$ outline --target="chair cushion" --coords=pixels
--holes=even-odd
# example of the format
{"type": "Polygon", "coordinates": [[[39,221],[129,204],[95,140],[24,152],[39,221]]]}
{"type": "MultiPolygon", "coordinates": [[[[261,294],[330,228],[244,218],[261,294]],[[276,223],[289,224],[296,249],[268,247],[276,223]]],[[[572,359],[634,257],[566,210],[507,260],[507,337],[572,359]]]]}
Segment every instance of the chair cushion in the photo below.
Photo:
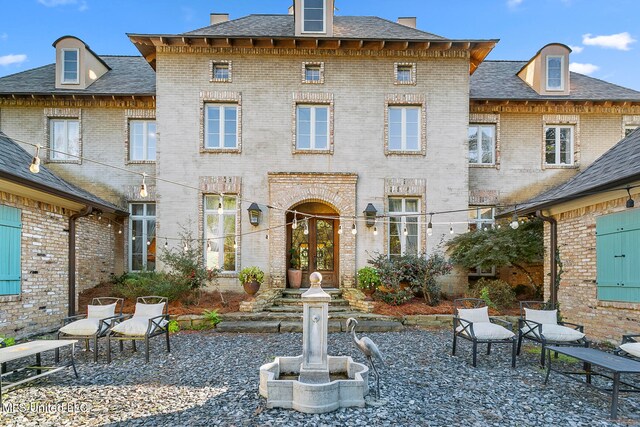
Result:
{"type": "MultiPolygon", "coordinates": [[[[511,338],[515,335],[513,332],[502,326],[489,322],[473,322],[473,331],[477,339],[494,339],[498,340],[511,338]]],[[[457,329],[458,333],[464,328],[460,325],[457,329]]],[[[463,334],[468,336],[466,330],[463,334]]]]}
{"type": "MultiPolygon", "coordinates": [[[[586,334],[571,328],[559,325],[547,324],[542,324],[542,333],[547,341],[566,342],[576,341],[582,339],[586,334]]],[[[537,329],[531,332],[527,326],[521,330],[526,336],[540,339],[537,333],[537,329]]]]}
{"type": "Polygon", "coordinates": [[[99,324],[99,318],[87,318],[85,319],[81,319],[70,323],[60,328],[60,332],[69,335],[82,336],[86,336],[95,334],[98,330],[99,324]]]}
{"type": "Polygon", "coordinates": [[[473,323],[480,322],[489,323],[490,321],[488,313],[488,306],[472,309],[458,309],[458,317],[473,323]]]}
{"type": "MultiPolygon", "coordinates": [[[[150,317],[135,316],[118,324],[113,327],[112,331],[128,336],[144,336],[147,332],[150,317]]],[[[156,323],[160,320],[159,323],[163,326],[167,324],[167,320],[165,319],[159,320],[161,319],[156,319],[156,323]]],[[[150,333],[153,333],[157,326],[154,325],[150,333]]]]}
{"type": "Polygon", "coordinates": [[[144,317],[149,318],[159,316],[163,314],[164,307],[165,303],[162,302],[157,304],[151,304],[137,303],[135,308],[134,317],[144,317]]]}
{"type": "Polygon", "coordinates": [[[105,305],[87,305],[87,318],[103,319],[105,318],[114,316],[116,308],[116,303],[105,305]]]}
{"type": "Polygon", "coordinates": [[[529,320],[546,325],[557,325],[557,310],[539,310],[524,308],[525,314],[525,319],[529,320]]]}
{"type": "Polygon", "coordinates": [[[640,343],[636,342],[630,342],[632,343],[627,343],[620,345],[620,348],[631,355],[636,357],[640,357],[640,343]]]}

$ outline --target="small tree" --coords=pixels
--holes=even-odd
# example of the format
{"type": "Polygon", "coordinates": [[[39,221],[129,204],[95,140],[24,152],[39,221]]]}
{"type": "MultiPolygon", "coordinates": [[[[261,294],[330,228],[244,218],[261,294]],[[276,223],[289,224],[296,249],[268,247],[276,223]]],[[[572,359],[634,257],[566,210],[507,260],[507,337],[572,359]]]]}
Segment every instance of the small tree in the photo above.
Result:
{"type": "Polygon", "coordinates": [[[523,264],[539,262],[543,259],[543,223],[539,220],[533,220],[524,223],[514,230],[510,227],[496,228],[484,231],[475,231],[459,235],[447,242],[451,262],[466,268],[473,268],[480,267],[484,268],[512,266],[521,271],[528,279],[531,285],[535,290],[536,286],[529,272],[524,268],[523,264]]]}

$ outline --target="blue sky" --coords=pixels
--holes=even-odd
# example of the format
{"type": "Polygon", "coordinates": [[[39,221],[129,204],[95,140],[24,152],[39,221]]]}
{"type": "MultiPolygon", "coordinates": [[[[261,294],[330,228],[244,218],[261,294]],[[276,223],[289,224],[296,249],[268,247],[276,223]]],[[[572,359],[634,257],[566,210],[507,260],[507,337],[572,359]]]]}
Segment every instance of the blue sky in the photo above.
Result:
{"type": "MultiPolygon", "coordinates": [[[[545,44],[553,42],[565,43],[574,49],[571,58],[572,70],[640,91],[640,29],[637,24],[640,13],[640,0],[405,0],[401,1],[377,0],[335,0],[339,15],[375,15],[394,21],[400,16],[416,16],[419,29],[454,39],[501,39],[488,59],[528,60],[545,44]]],[[[127,38],[126,33],[179,33],[207,26],[210,12],[229,13],[232,19],[254,13],[285,13],[292,0],[192,0],[188,1],[168,0],[0,0],[3,24],[0,28],[0,77],[54,62],[53,42],[62,35],[73,35],[82,39],[98,54],[137,55],[137,51],[127,38]]]]}

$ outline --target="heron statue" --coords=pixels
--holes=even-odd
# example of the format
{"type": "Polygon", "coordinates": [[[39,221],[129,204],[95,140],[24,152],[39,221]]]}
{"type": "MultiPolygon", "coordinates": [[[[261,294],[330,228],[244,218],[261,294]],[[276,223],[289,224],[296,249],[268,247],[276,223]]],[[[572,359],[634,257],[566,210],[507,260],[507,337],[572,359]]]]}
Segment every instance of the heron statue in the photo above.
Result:
{"type": "Polygon", "coordinates": [[[356,337],[355,329],[358,323],[356,319],[352,318],[348,318],[346,322],[347,333],[351,332],[353,340],[357,347],[366,357],[376,377],[376,394],[378,399],[380,399],[379,376],[378,372],[374,364],[374,357],[384,364],[384,361],[381,353],[376,344],[368,337],[364,336],[360,338],[356,337]]]}

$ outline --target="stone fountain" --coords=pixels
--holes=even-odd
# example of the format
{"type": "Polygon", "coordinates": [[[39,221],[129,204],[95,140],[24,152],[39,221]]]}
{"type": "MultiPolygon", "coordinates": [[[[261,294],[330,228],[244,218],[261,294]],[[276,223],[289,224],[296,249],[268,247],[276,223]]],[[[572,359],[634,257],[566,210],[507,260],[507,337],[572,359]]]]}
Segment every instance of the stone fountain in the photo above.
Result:
{"type": "Polygon", "coordinates": [[[303,307],[303,355],[288,357],[276,357],[274,361],[260,367],[260,394],[267,399],[267,408],[291,408],[304,413],[326,413],[342,407],[365,407],[365,396],[369,393],[368,380],[369,369],[366,365],[355,362],[348,356],[331,356],[327,354],[328,308],[331,297],[321,287],[322,275],[316,271],[310,275],[311,288],[302,295],[303,307]]]}

